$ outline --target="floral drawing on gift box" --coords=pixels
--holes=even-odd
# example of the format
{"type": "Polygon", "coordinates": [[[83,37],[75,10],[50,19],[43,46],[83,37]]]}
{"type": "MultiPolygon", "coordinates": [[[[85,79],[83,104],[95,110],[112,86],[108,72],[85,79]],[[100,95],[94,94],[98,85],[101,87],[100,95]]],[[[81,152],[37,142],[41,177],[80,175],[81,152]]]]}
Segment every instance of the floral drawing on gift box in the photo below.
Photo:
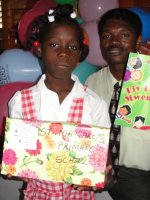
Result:
{"type": "Polygon", "coordinates": [[[16,155],[15,151],[14,151],[11,149],[6,149],[5,151],[4,149],[3,156],[2,160],[5,165],[4,166],[6,167],[3,167],[3,171],[4,169],[7,173],[8,174],[15,174],[16,170],[16,167],[14,166],[17,162],[18,159],[16,155]]]}
{"type": "Polygon", "coordinates": [[[97,182],[95,186],[98,188],[104,188],[105,184],[104,182],[99,182],[98,184],[97,182]]]}
{"type": "Polygon", "coordinates": [[[87,178],[83,178],[80,183],[82,184],[80,185],[91,186],[92,186],[92,182],[91,179],[87,178]]]}
{"type": "Polygon", "coordinates": [[[61,131],[62,133],[63,125],[60,123],[50,123],[49,129],[52,133],[53,134],[59,134],[60,136],[61,131]]]}
{"type": "Polygon", "coordinates": [[[24,169],[26,170],[23,170],[17,174],[17,176],[22,177],[29,177],[33,179],[39,179],[38,175],[36,174],[37,173],[29,169],[24,169]]]}
{"type": "Polygon", "coordinates": [[[29,165],[29,164],[34,162],[41,165],[43,164],[43,161],[41,159],[37,158],[34,158],[38,155],[40,155],[42,147],[42,145],[40,141],[38,140],[37,139],[36,150],[27,150],[26,148],[26,152],[30,155],[26,155],[23,157],[22,164],[20,167],[26,166],[29,165]]]}
{"type": "Polygon", "coordinates": [[[10,149],[6,149],[3,153],[3,162],[7,165],[15,165],[18,159],[16,156],[16,154],[14,150],[10,149]]]}
{"type": "Polygon", "coordinates": [[[84,138],[80,140],[80,144],[83,148],[88,149],[89,148],[90,150],[91,144],[91,140],[88,138],[84,138]]]}
{"type": "MultiPolygon", "coordinates": [[[[47,156],[48,160],[46,164],[46,170],[49,177],[53,180],[59,181],[60,182],[64,181],[67,183],[72,183],[72,179],[71,176],[75,175],[79,176],[83,174],[76,166],[76,162],[79,162],[79,159],[77,159],[75,153],[70,151],[59,151],[52,154],[48,154],[47,156]]],[[[84,158],[80,158],[80,163],[81,161],[84,158]]]]}
{"type": "Polygon", "coordinates": [[[44,138],[47,145],[49,149],[55,149],[56,148],[56,144],[53,139],[51,135],[50,134],[46,134],[44,138]]]}
{"type": "Polygon", "coordinates": [[[75,127],[75,132],[78,136],[80,138],[90,138],[91,134],[92,134],[91,130],[91,126],[89,125],[82,124],[78,124],[76,128],[75,127]]]}
{"type": "Polygon", "coordinates": [[[97,144],[97,145],[92,147],[90,152],[89,155],[89,162],[93,168],[94,170],[99,171],[104,171],[106,167],[105,164],[107,160],[107,148],[102,146],[102,145],[97,144]]]}
{"type": "Polygon", "coordinates": [[[8,174],[14,175],[16,172],[16,167],[13,165],[7,165],[6,168],[7,175],[8,174]]]}
{"type": "Polygon", "coordinates": [[[70,142],[69,141],[69,136],[65,135],[63,132],[63,124],[61,123],[51,123],[49,127],[49,131],[53,134],[56,135],[61,135],[63,140],[66,141],[70,142]]]}
{"type": "Polygon", "coordinates": [[[37,139],[36,150],[27,150],[25,151],[29,153],[28,154],[32,155],[30,156],[35,156],[40,154],[41,153],[42,145],[40,141],[38,140],[37,139]]]}

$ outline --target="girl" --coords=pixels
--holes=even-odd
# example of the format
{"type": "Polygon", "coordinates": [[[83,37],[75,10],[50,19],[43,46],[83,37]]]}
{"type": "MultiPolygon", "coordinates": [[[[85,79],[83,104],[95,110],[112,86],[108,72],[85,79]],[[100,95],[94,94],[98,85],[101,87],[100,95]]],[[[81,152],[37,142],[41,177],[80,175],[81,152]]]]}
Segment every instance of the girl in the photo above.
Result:
{"type": "MultiPolygon", "coordinates": [[[[82,85],[77,78],[72,73],[73,69],[82,61],[85,59],[88,53],[88,47],[84,42],[84,35],[82,30],[74,18],[75,14],[71,5],[60,5],[54,9],[56,10],[50,10],[49,13],[39,17],[33,24],[31,30],[31,34],[28,40],[27,47],[31,50],[33,43],[36,47],[36,52],[38,56],[42,61],[45,74],[44,73],[36,85],[28,89],[22,91],[18,91],[10,101],[9,106],[10,116],[16,118],[22,118],[43,120],[50,121],[63,121],[79,123],[83,123],[108,127],[110,126],[108,111],[107,107],[104,101],[98,97],[95,93],[82,85]]],[[[24,193],[24,200],[47,200],[51,199],[56,200],[95,200],[93,191],[87,191],[75,190],[70,184],[56,183],[50,181],[30,180],[29,179],[26,191],[24,193]]]]}

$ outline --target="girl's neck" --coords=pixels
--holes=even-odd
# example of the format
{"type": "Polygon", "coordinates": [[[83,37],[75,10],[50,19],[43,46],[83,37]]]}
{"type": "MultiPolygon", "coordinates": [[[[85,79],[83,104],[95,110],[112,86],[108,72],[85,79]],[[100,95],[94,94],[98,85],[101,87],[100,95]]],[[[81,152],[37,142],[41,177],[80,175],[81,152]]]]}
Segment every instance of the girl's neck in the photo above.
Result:
{"type": "Polygon", "coordinates": [[[59,98],[60,104],[70,92],[72,90],[74,83],[74,82],[71,78],[69,79],[65,79],[67,80],[61,79],[51,78],[47,77],[45,80],[45,84],[47,88],[57,93],[59,98]]]}

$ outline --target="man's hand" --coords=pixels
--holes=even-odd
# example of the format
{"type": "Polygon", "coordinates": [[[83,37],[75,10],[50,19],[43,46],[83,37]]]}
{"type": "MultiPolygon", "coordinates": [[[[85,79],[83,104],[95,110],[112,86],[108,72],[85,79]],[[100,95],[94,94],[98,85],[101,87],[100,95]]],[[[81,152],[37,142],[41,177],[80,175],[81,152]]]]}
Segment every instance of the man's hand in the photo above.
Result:
{"type": "Polygon", "coordinates": [[[148,41],[144,43],[138,44],[138,48],[137,51],[142,54],[150,55],[150,40],[148,40],[148,41]]]}

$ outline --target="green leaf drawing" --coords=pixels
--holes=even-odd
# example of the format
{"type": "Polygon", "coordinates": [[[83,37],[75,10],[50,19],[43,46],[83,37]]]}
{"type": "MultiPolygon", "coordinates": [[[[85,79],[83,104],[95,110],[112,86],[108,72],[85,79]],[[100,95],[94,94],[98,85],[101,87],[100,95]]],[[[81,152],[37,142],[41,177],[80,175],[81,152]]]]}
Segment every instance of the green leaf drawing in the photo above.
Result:
{"type": "Polygon", "coordinates": [[[53,153],[49,153],[48,155],[47,153],[47,158],[49,161],[49,159],[52,154],[53,153]]]}
{"type": "Polygon", "coordinates": [[[73,158],[76,158],[76,152],[70,151],[69,152],[69,156],[73,158]]]}
{"type": "Polygon", "coordinates": [[[10,124],[9,120],[7,120],[5,128],[5,131],[8,132],[10,128],[10,124]]]}
{"type": "Polygon", "coordinates": [[[83,172],[79,170],[76,166],[74,166],[73,171],[73,175],[75,175],[79,176],[83,174],[83,172]]]}
{"type": "Polygon", "coordinates": [[[72,184],[72,178],[70,177],[66,179],[65,182],[69,184],[72,184]]]}
{"type": "Polygon", "coordinates": [[[24,156],[23,160],[23,164],[25,161],[28,157],[29,156],[24,156]]]}

